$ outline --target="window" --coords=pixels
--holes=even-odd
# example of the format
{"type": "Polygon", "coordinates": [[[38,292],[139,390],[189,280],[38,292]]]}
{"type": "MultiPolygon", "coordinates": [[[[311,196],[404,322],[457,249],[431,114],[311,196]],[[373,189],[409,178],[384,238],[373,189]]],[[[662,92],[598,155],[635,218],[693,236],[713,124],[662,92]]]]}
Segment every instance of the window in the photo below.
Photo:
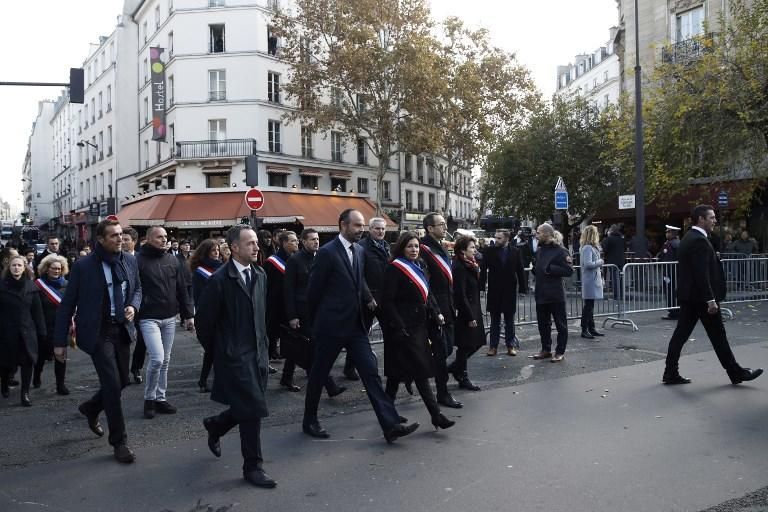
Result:
{"type": "Polygon", "coordinates": [[[113,142],[112,131],[112,127],[110,124],[107,128],[107,156],[111,156],[113,152],[113,142]]]}
{"type": "Polygon", "coordinates": [[[173,0],[169,0],[168,4],[169,12],[169,16],[173,11],[174,9],[173,0]]]}
{"type": "Polygon", "coordinates": [[[104,142],[103,131],[100,131],[98,135],[98,142],[99,160],[102,160],[104,157],[104,142]]]}
{"type": "Polygon", "coordinates": [[[314,190],[318,189],[319,178],[316,176],[301,175],[301,189],[307,189],[314,190]]]}
{"type": "Polygon", "coordinates": [[[156,30],[159,29],[160,25],[160,7],[158,4],[155,9],[155,28],[156,30]]]}
{"type": "Polygon", "coordinates": [[[277,56],[278,48],[278,38],[272,26],[267,26],[267,46],[268,54],[272,56],[277,56]]]}
{"type": "Polygon", "coordinates": [[[597,78],[594,78],[593,81],[593,88],[596,88],[597,86],[597,78]]]}
{"type": "Polygon", "coordinates": [[[84,123],[84,127],[87,128],[88,128],[89,124],[88,119],[88,105],[86,104],[84,104],[83,109],[83,116],[85,120],[84,123]]]}
{"type": "Polygon", "coordinates": [[[406,210],[412,210],[412,191],[408,190],[407,189],[405,193],[406,197],[406,201],[405,206],[406,204],[406,210]]]}
{"type": "Polygon", "coordinates": [[[147,21],[144,21],[142,27],[143,35],[143,39],[144,43],[146,43],[148,39],[148,25],[147,21]]]}
{"type": "Polygon", "coordinates": [[[268,143],[269,151],[275,153],[282,153],[281,143],[280,122],[272,120],[268,121],[268,143]]]}
{"type": "Polygon", "coordinates": [[[225,5],[225,0],[209,0],[209,7],[224,7],[225,5]]]}
{"type": "Polygon", "coordinates": [[[167,189],[171,190],[176,188],[175,187],[175,175],[172,174],[167,176],[167,189]]]}
{"type": "Polygon", "coordinates": [[[364,194],[368,194],[368,179],[366,178],[358,178],[357,183],[357,188],[359,193],[364,194]]]}
{"type": "Polygon", "coordinates": [[[226,100],[226,70],[209,70],[209,101],[221,101],[226,100]]]}
{"type": "Polygon", "coordinates": [[[173,106],[174,104],[174,77],[175,76],[171,75],[168,78],[168,96],[169,100],[168,103],[169,107],[173,106]]]}
{"type": "Polygon", "coordinates": [[[331,178],[331,190],[338,192],[346,192],[347,180],[342,178],[331,178]]]}
{"type": "Polygon", "coordinates": [[[88,203],[90,202],[91,196],[90,178],[86,178],[86,193],[85,202],[88,203]]]}
{"type": "Polygon", "coordinates": [[[367,111],[367,105],[366,100],[364,95],[358,93],[357,98],[357,107],[358,113],[362,115],[363,114],[367,111]]]}
{"type": "Polygon", "coordinates": [[[406,154],[404,159],[405,175],[405,179],[407,180],[411,180],[412,178],[412,155],[408,154],[406,154]]]}
{"type": "Polygon", "coordinates": [[[92,163],[95,164],[97,159],[96,152],[97,149],[101,149],[97,146],[96,141],[96,136],[94,135],[91,142],[93,145],[94,150],[93,153],[92,159],[92,163]]]}
{"type": "Polygon", "coordinates": [[[213,119],[208,121],[209,127],[209,140],[214,141],[221,141],[226,140],[226,119],[213,119]]]}
{"type": "Polygon", "coordinates": [[[435,194],[431,193],[428,196],[428,210],[432,212],[436,210],[436,206],[435,202],[436,198],[435,194]]]}
{"type": "Polygon", "coordinates": [[[331,157],[332,161],[337,162],[342,162],[342,133],[334,131],[331,134],[331,157]]]}
{"type": "Polygon", "coordinates": [[[279,173],[268,173],[268,186],[287,188],[287,175],[279,173]]]}
{"type": "Polygon", "coordinates": [[[276,103],[280,103],[280,74],[273,72],[268,72],[268,101],[276,103]]]}
{"type": "Polygon", "coordinates": [[[168,128],[168,132],[170,137],[170,150],[172,156],[175,151],[175,125],[173,124],[169,124],[168,128]]]}
{"type": "Polygon", "coordinates": [[[384,200],[390,201],[391,199],[391,182],[387,180],[386,180],[382,182],[382,196],[384,200]]]}
{"type": "Polygon", "coordinates": [[[417,181],[421,183],[425,182],[424,181],[424,157],[417,157],[416,161],[417,165],[417,181]]]}
{"type": "Polygon", "coordinates": [[[149,124],[149,106],[148,99],[146,96],[143,101],[144,120],[145,124],[149,124]]]}
{"type": "Polygon", "coordinates": [[[310,128],[305,126],[301,128],[301,134],[302,156],[305,158],[313,158],[313,149],[312,132],[310,128]]]}
{"type": "Polygon", "coordinates": [[[697,8],[681,13],[676,16],[676,42],[681,42],[696,36],[702,35],[704,31],[704,7],[702,6],[697,8]]]}
{"type": "Polygon", "coordinates": [[[107,85],[106,92],[106,111],[109,112],[112,110],[112,89],[111,85],[107,85]]]}
{"type": "Polygon", "coordinates": [[[230,173],[218,173],[206,174],[206,188],[230,188],[230,173]]]}
{"type": "Polygon", "coordinates": [[[333,87],[331,91],[331,100],[332,104],[336,109],[341,110],[343,107],[343,93],[341,89],[337,87],[333,87]]]}
{"type": "Polygon", "coordinates": [[[608,71],[605,71],[604,74],[603,79],[604,77],[604,82],[607,82],[608,80],[608,71]]]}
{"type": "Polygon", "coordinates": [[[159,164],[161,160],[161,143],[160,141],[156,141],[155,143],[156,147],[156,164],[159,164]]]}
{"type": "Polygon", "coordinates": [[[267,0],[267,7],[272,10],[278,10],[279,8],[279,0],[267,0]]]}
{"type": "Polygon", "coordinates": [[[114,41],[110,43],[109,52],[109,59],[111,63],[114,63],[116,59],[115,49],[115,45],[114,41]]]}
{"type": "Polygon", "coordinates": [[[610,102],[609,99],[609,95],[607,94],[605,95],[604,96],[604,107],[606,107],[608,106],[610,102]]]}
{"type": "Polygon", "coordinates": [[[99,174],[99,175],[97,191],[99,194],[99,199],[103,199],[104,197],[104,174],[103,172],[99,174]]]}
{"type": "Polygon", "coordinates": [[[99,91],[98,95],[99,115],[98,117],[101,118],[103,117],[103,93],[99,91]]]}
{"type": "Polygon", "coordinates": [[[143,61],[143,63],[144,83],[147,83],[149,80],[149,69],[148,60],[146,57],[143,61]]]}
{"type": "Polygon", "coordinates": [[[424,193],[422,192],[418,192],[417,195],[417,210],[420,211],[424,211],[424,193]]]}
{"type": "Polygon", "coordinates": [[[169,58],[173,57],[174,51],[174,35],[172,31],[168,33],[168,50],[169,58]]]}
{"type": "Polygon", "coordinates": [[[209,47],[209,53],[221,53],[225,52],[225,27],[222,23],[217,25],[209,25],[210,38],[209,47]]]}
{"type": "Polygon", "coordinates": [[[95,98],[92,98],[91,101],[91,122],[92,124],[95,123],[96,115],[95,102],[95,98]]]}
{"type": "Polygon", "coordinates": [[[433,185],[435,184],[435,173],[434,164],[431,160],[427,164],[427,176],[428,184],[433,185]]]}
{"type": "Polygon", "coordinates": [[[357,163],[360,165],[368,165],[367,152],[367,144],[366,139],[361,137],[357,141],[357,163]]]}
{"type": "Polygon", "coordinates": [[[144,149],[145,163],[144,167],[146,170],[149,166],[149,143],[146,139],[144,142],[144,149]]]}

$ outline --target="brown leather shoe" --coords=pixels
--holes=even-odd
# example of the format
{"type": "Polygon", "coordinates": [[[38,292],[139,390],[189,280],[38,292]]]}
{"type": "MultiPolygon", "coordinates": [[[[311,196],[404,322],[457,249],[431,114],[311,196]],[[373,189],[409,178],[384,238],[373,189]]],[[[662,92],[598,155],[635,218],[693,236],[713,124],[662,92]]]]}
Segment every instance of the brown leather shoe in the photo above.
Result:
{"type": "Polygon", "coordinates": [[[488,348],[486,355],[490,357],[496,356],[497,354],[497,348],[489,347],[491,348],[488,348]]]}
{"type": "Polygon", "coordinates": [[[517,350],[513,347],[508,347],[507,350],[507,354],[510,356],[516,356],[517,354],[517,350]]]}
{"type": "Polygon", "coordinates": [[[542,351],[540,352],[528,357],[536,360],[540,360],[549,358],[552,356],[552,352],[542,351]]]}

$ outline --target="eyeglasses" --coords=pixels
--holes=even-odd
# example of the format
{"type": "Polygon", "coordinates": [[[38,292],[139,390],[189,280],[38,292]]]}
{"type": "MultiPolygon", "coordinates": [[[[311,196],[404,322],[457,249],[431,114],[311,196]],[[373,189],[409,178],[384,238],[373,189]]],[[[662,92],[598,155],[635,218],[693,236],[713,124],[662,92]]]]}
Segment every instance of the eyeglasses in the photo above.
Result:
{"type": "Polygon", "coordinates": [[[430,226],[435,227],[443,227],[447,225],[445,222],[441,223],[433,224],[430,226]]]}

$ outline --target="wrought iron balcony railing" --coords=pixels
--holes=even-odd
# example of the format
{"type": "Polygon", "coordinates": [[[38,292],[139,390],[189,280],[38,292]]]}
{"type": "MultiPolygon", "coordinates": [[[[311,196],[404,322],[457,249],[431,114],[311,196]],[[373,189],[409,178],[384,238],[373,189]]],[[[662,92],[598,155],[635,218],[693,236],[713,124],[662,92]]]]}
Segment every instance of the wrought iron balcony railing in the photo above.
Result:
{"type": "Polygon", "coordinates": [[[224,140],[188,141],[181,141],[176,143],[176,158],[180,160],[206,158],[235,157],[244,157],[256,153],[256,141],[253,139],[226,139],[224,140]]]}
{"type": "Polygon", "coordinates": [[[705,35],[697,36],[670,45],[662,49],[662,59],[663,63],[684,64],[697,60],[704,54],[712,51],[714,39],[716,35],[715,33],[710,33],[705,35]]]}

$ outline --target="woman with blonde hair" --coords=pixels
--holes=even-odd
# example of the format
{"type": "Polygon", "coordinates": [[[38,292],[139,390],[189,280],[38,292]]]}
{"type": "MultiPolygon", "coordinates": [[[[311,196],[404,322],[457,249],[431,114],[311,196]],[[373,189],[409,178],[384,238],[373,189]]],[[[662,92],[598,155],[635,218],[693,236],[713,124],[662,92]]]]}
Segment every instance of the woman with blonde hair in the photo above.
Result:
{"type": "Polygon", "coordinates": [[[604,263],[600,256],[599,232],[595,226],[589,225],[583,230],[580,241],[580,252],[581,274],[583,305],[581,319],[581,338],[591,339],[605,335],[596,330],[594,319],[594,300],[603,298],[603,282],[601,274],[601,268],[604,263]]]}
{"type": "MultiPolygon", "coordinates": [[[[34,283],[40,292],[43,312],[45,320],[47,336],[39,338],[37,360],[35,364],[32,384],[34,388],[41,388],[41,375],[46,362],[53,359],[53,334],[56,318],[56,313],[66,290],[67,284],[65,277],[69,272],[69,267],[67,259],[56,254],[50,254],[41,260],[38,266],[38,273],[39,277],[34,283]]],[[[66,363],[54,359],[54,370],[56,382],[56,392],[60,395],[68,395],[69,391],[64,382],[66,369],[66,363]]]]}

